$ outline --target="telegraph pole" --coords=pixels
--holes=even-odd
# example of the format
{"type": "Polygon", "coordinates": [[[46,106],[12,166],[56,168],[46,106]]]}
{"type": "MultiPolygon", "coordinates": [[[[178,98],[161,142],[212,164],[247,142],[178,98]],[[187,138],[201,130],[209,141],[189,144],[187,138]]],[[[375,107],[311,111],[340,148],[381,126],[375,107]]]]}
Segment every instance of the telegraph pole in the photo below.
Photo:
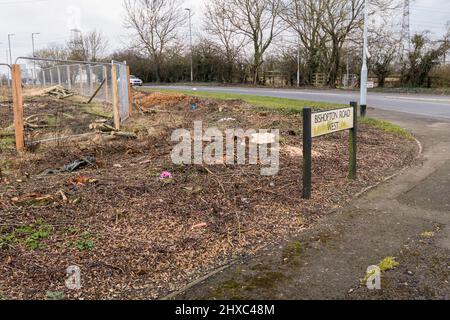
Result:
{"type": "Polygon", "coordinates": [[[363,56],[363,63],[361,73],[361,95],[360,99],[361,111],[361,115],[365,117],[367,105],[367,92],[368,70],[367,62],[368,46],[368,2],[369,1],[365,0],[364,23],[364,33],[363,56]]]}

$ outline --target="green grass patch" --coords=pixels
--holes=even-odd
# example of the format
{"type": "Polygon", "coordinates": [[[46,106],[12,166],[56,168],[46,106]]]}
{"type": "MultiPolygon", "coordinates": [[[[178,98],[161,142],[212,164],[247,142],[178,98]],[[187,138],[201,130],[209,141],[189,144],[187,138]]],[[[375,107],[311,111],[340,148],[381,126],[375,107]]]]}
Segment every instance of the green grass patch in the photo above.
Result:
{"type": "Polygon", "coordinates": [[[400,264],[396,261],[394,257],[387,257],[378,264],[380,265],[378,265],[382,273],[383,272],[384,272],[397,268],[400,264]]]}
{"type": "Polygon", "coordinates": [[[310,101],[291,99],[253,95],[229,93],[225,93],[202,91],[181,90],[167,89],[142,89],[142,91],[147,92],[178,93],[200,98],[207,98],[219,100],[241,100],[251,105],[264,110],[292,113],[297,114],[302,112],[303,108],[310,107],[316,110],[327,110],[337,108],[343,106],[339,104],[316,102],[310,101]]]}
{"type": "Polygon", "coordinates": [[[74,242],[69,244],[69,247],[78,249],[80,251],[88,251],[92,250],[95,246],[95,242],[92,235],[88,232],[84,232],[79,238],[78,240],[74,242]]]}
{"type": "Polygon", "coordinates": [[[15,137],[7,135],[3,136],[2,136],[0,132],[0,150],[5,150],[14,148],[15,142],[15,137]]]}
{"type": "Polygon", "coordinates": [[[361,118],[359,121],[360,124],[365,124],[377,128],[386,132],[392,133],[396,135],[404,138],[410,140],[414,140],[414,138],[411,133],[401,127],[386,121],[369,118],[361,118]]]}
{"type": "Polygon", "coordinates": [[[54,301],[54,300],[58,301],[63,300],[65,299],[65,295],[64,292],[60,291],[54,291],[56,292],[50,291],[48,291],[46,295],[47,300],[54,301]]]}
{"type": "Polygon", "coordinates": [[[35,225],[25,226],[21,226],[16,228],[10,233],[4,233],[4,230],[0,230],[0,249],[5,249],[9,247],[13,247],[15,243],[16,244],[20,244],[25,246],[31,250],[39,250],[44,248],[42,242],[49,237],[53,229],[52,227],[40,219],[35,225]]]}
{"type": "MultiPolygon", "coordinates": [[[[384,259],[378,264],[379,271],[383,273],[397,268],[401,264],[396,261],[394,257],[388,257],[384,259]]],[[[367,272],[365,276],[361,281],[362,284],[365,284],[374,274],[375,276],[376,271],[375,270],[371,272],[367,272]]]]}
{"type": "Polygon", "coordinates": [[[102,118],[108,119],[112,119],[113,118],[113,114],[114,113],[105,111],[105,109],[101,104],[91,103],[91,104],[83,106],[82,108],[82,112],[91,115],[96,116],[102,118]]]}
{"type": "Polygon", "coordinates": [[[47,119],[47,124],[51,126],[56,126],[58,123],[57,124],[58,120],[55,116],[48,116],[47,119]]]}
{"type": "Polygon", "coordinates": [[[419,235],[423,238],[430,239],[434,237],[435,235],[436,234],[432,231],[426,231],[422,233],[419,235]]]}
{"type": "Polygon", "coordinates": [[[297,241],[294,241],[290,243],[283,249],[282,256],[283,261],[293,260],[293,259],[297,258],[303,254],[304,248],[301,242],[297,241]]]}

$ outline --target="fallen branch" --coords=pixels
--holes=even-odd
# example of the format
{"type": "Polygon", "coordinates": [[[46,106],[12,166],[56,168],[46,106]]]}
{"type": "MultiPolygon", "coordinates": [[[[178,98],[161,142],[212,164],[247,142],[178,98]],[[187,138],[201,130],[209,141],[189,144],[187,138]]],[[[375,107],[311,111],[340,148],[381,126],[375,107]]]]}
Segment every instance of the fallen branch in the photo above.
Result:
{"type": "Polygon", "coordinates": [[[0,137],[8,137],[15,136],[15,133],[13,132],[0,132],[0,137]]]}
{"type": "Polygon", "coordinates": [[[55,97],[59,99],[65,99],[67,98],[75,95],[75,93],[61,86],[55,86],[44,90],[42,94],[42,96],[50,96],[55,97]]]}
{"type": "Polygon", "coordinates": [[[223,185],[220,181],[218,175],[217,175],[207,168],[205,167],[203,167],[206,171],[216,177],[214,180],[218,183],[222,190],[225,195],[226,193],[225,189],[223,185]]]}
{"type": "Polygon", "coordinates": [[[106,79],[104,79],[100,85],[96,90],[92,96],[90,98],[87,103],[88,104],[90,104],[92,101],[97,95],[105,83],[106,81],[106,79]]]}
{"type": "Polygon", "coordinates": [[[111,135],[117,137],[123,137],[133,139],[137,139],[137,135],[134,133],[130,132],[126,132],[114,131],[116,132],[111,132],[111,135]]]}
{"type": "Polygon", "coordinates": [[[113,117],[109,116],[102,114],[91,111],[85,111],[87,110],[83,111],[82,112],[82,113],[95,116],[101,118],[110,120],[113,117]]]}
{"type": "Polygon", "coordinates": [[[54,125],[40,125],[29,123],[25,123],[25,127],[27,127],[33,129],[38,129],[51,128],[55,128],[59,126],[54,125]]]}
{"type": "Polygon", "coordinates": [[[98,130],[104,132],[113,132],[117,131],[116,128],[113,127],[105,123],[93,123],[88,127],[92,130],[98,130]]]}

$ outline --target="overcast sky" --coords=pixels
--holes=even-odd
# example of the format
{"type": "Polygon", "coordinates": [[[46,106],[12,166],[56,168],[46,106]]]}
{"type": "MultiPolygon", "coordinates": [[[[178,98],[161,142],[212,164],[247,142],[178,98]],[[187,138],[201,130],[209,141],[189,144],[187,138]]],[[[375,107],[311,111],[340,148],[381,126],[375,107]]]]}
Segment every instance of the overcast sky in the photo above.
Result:
{"type": "MultiPolygon", "coordinates": [[[[0,62],[6,62],[7,34],[12,33],[17,34],[12,39],[13,57],[31,54],[31,32],[38,32],[42,33],[36,39],[36,45],[37,49],[44,47],[53,42],[62,43],[70,37],[70,29],[75,25],[79,24],[82,31],[86,32],[93,29],[99,30],[108,38],[111,49],[125,47],[127,42],[126,36],[127,32],[123,27],[123,13],[122,0],[8,0],[0,0],[0,62]],[[73,19],[79,13],[80,19],[73,19]]],[[[413,31],[427,29],[438,35],[442,34],[444,25],[450,18],[450,0],[415,0],[412,5],[411,22],[413,31]]],[[[186,0],[186,7],[192,7],[196,15],[194,22],[200,21],[204,0],[186,0]]]]}

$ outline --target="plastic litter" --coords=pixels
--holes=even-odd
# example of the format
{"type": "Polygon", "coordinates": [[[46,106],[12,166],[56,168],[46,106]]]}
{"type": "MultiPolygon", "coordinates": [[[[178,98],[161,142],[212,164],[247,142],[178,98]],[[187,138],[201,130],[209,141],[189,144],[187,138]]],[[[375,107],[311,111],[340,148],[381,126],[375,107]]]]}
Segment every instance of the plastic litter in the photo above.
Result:
{"type": "Polygon", "coordinates": [[[93,165],[96,161],[97,160],[93,157],[89,157],[91,156],[85,158],[77,160],[71,163],[66,165],[63,167],[59,169],[49,169],[44,171],[41,175],[50,175],[62,173],[67,172],[65,173],[70,173],[78,170],[90,165],[93,165]]]}
{"type": "Polygon", "coordinates": [[[228,117],[230,118],[223,118],[218,121],[219,123],[223,122],[227,122],[236,121],[236,119],[234,118],[228,117]]]}
{"type": "Polygon", "coordinates": [[[163,171],[165,172],[162,172],[160,176],[160,180],[164,180],[173,179],[173,175],[169,172],[167,171],[163,171]]]}

